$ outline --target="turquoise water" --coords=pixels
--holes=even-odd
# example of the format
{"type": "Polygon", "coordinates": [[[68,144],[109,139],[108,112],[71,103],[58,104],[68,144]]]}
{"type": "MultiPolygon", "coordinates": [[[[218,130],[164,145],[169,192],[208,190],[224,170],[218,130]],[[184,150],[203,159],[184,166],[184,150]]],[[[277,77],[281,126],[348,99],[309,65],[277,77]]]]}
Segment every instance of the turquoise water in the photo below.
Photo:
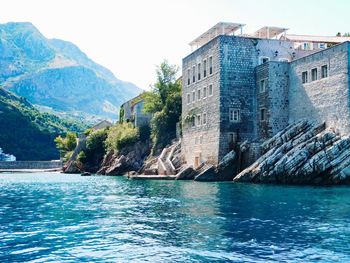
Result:
{"type": "Polygon", "coordinates": [[[162,181],[131,181],[121,177],[82,177],[78,175],[54,174],[0,174],[0,262],[271,262],[350,262],[350,187],[335,187],[323,188],[246,185],[230,183],[209,183],[162,181]]]}

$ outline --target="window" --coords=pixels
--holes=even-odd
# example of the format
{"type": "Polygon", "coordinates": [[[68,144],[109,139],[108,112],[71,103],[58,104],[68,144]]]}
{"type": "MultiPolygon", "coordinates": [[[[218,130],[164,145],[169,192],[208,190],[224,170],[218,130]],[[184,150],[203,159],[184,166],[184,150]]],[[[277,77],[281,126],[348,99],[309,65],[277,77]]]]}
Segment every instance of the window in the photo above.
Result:
{"type": "Polygon", "coordinates": [[[194,117],[191,121],[191,126],[194,127],[195,127],[195,119],[194,117]]]}
{"type": "Polygon", "coordinates": [[[285,58],[279,58],[279,62],[289,62],[289,59],[285,58]]]}
{"type": "Polygon", "coordinates": [[[195,83],[196,78],[195,74],[196,74],[195,66],[193,66],[193,77],[192,82],[195,83]]]}
{"type": "Polygon", "coordinates": [[[190,69],[188,69],[187,72],[187,78],[188,76],[187,81],[187,85],[190,85],[190,69]]]}
{"type": "Polygon", "coordinates": [[[209,86],[209,96],[212,96],[213,94],[213,87],[211,83],[209,86]]]}
{"type": "Polygon", "coordinates": [[[202,144],[203,142],[203,136],[201,136],[203,135],[199,136],[199,143],[202,144]]]}
{"type": "Polygon", "coordinates": [[[206,98],[207,96],[207,87],[204,87],[203,90],[203,98],[206,98]]]}
{"type": "Polygon", "coordinates": [[[230,147],[232,148],[234,147],[234,143],[237,141],[237,137],[236,133],[229,133],[228,138],[229,144],[230,142],[230,147]]]}
{"type": "Polygon", "coordinates": [[[259,60],[260,60],[259,63],[260,65],[268,62],[270,59],[269,57],[260,57],[259,60]]]}
{"type": "Polygon", "coordinates": [[[319,43],[319,48],[321,49],[325,49],[327,46],[327,44],[323,43],[319,43]]]}
{"type": "Polygon", "coordinates": [[[266,91],[266,80],[264,79],[260,81],[260,85],[259,89],[260,93],[262,93],[266,91]]]}
{"type": "Polygon", "coordinates": [[[195,145],[199,144],[198,143],[198,137],[196,135],[195,140],[195,145]]]}
{"type": "Polygon", "coordinates": [[[201,98],[201,91],[199,88],[197,91],[197,100],[200,100],[201,98]]]}
{"type": "Polygon", "coordinates": [[[207,114],[205,113],[203,113],[203,120],[202,121],[203,125],[206,125],[207,123],[207,114]]]}
{"type": "Polygon", "coordinates": [[[327,78],[328,76],[328,66],[327,65],[323,65],[321,68],[321,78],[327,78]]]}
{"type": "Polygon", "coordinates": [[[229,118],[230,122],[240,122],[240,110],[238,109],[230,109],[229,112],[229,118]]]}
{"type": "Polygon", "coordinates": [[[198,82],[201,78],[201,65],[199,62],[198,66],[198,70],[197,68],[198,74],[198,82]]]}
{"type": "Polygon", "coordinates": [[[316,81],[317,79],[317,68],[315,68],[311,70],[311,79],[312,81],[316,81]]]}
{"type": "Polygon", "coordinates": [[[200,126],[201,124],[201,115],[197,115],[196,122],[197,122],[197,126],[200,126]]]}
{"type": "Polygon", "coordinates": [[[209,57],[209,75],[212,75],[213,71],[213,61],[212,57],[209,57]]]}
{"type": "Polygon", "coordinates": [[[195,91],[192,91],[192,102],[195,102],[195,91]]]}
{"type": "Polygon", "coordinates": [[[260,109],[260,121],[266,121],[267,118],[266,113],[266,109],[262,108],[264,109],[260,109]]]}
{"type": "Polygon", "coordinates": [[[302,73],[302,82],[303,84],[308,82],[308,73],[309,72],[305,71],[303,72],[302,73]]]}
{"type": "Polygon", "coordinates": [[[203,63],[203,77],[205,78],[207,75],[207,60],[204,60],[203,63]]]}
{"type": "Polygon", "coordinates": [[[191,102],[191,98],[189,92],[187,95],[187,104],[190,104],[191,102]]]}
{"type": "Polygon", "coordinates": [[[311,50],[311,47],[310,43],[303,43],[303,49],[306,50],[311,50]]]}

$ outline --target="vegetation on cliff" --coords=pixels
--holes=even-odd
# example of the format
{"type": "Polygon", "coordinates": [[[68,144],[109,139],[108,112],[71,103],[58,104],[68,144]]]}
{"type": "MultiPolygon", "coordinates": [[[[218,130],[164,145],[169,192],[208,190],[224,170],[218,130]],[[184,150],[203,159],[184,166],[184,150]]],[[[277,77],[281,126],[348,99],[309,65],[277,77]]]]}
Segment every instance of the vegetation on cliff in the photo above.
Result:
{"type": "Polygon", "coordinates": [[[60,157],[65,161],[69,160],[77,144],[77,138],[76,133],[72,132],[68,132],[66,135],[66,137],[62,137],[60,134],[57,138],[56,136],[55,140],[56,146],[60,153],[60,157]]]}
{"type": "MultiPolygon", "coordinates": [[[[180,119],[182,98],[181,95],[181,82],[175,78],[178,71],[178,67],[170,64],[165,60],[157,69],[157,81],[151,90],[142,94],[145,101],[145,112],[153,114],[150,125],[146,124],[140,127],[134,127],[133,123],[121,120],[115,125],[111,127],[95,131],[89,129],[85,131],[86,139],[86,147],[78,154],[75,165],[80,170],[92,172],[96,172],[100,169],[101,173],[116,174],[129,169],[136,170],[140,168],[150,152],[152,146],[152,153],[154,154],[165,146],[171,143],[172,139],[176,138],[176,126],[180,119]],[[113,166],[112,169],[109,165],[113,166]]],[[[60,138],[59,142],[66,139],[60,138]]]]}
{"type": "Polygon", "coordinates": [[[40,112],[25,99],[17,96],[0,87],[0,146],[7,152],[16,156],[18,160],[46,160],[57,159],[59,158],[59,154],[55,146],[54,139],[57,135],[64,134],[70,131],[80,131],[86,128],[84,124],[71,120],[67,120],[60,118],[55,115],[40,112]]]}
{"type": "Polygon", "coordinates": [[[180,121],[182,100],[181,87],[181,81],[176,79],[176,76],[178,71],[178,67],[174,65],[170,65],[167,61],[163,61],[156,71],[157,77],[157,81],[151,91],[145,93],[145,111],[154,115],[151,121],[151,137],[153,144],[152,152],[155,153],[156,150],[160,149],[169,144],[172,139],[176,138],[176,124],[180,121]]]}
{"type": "Polygon", "coordinates": [[[105,142],[106,149],[107,151],[114,150],[120,150],[125,147],[129,145],[131,145],[137,142],[140,138],[139,129],[134,127],[131,123],[119,123],[113,127],[110,128],[107,138],[105,142]]]}

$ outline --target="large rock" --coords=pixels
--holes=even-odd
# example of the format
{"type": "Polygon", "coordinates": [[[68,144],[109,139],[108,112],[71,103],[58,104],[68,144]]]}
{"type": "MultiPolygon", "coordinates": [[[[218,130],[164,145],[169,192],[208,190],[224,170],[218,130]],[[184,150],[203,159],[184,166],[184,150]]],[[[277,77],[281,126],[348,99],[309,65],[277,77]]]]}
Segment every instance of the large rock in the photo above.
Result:
{"type": "Polygon", "coordinates": [[[196,172],[191,166],[186,166],[179,171],[176,176],[176,180],[193,180],[195,177],[197,173],[196,172]]]}
{"type": "Polygon", "coordinates": [[[104,175],[122,175],[130,171],[139,171],[141,168],[144,161],[148,155],[150,150],[149,143],[139,142],[131,146],[125,148],[119,152],[110,151],[105,155],[100,168],[97,173],[104,175]]]}
{"type": "Polygon", "coordinates": [[[219,178],[218,173],[215,167],[216,166],[210,165],[206,165],[203,169],[202,167],[202,171],[200,171],[198,175],[196,175],[194,179],[195,181],[208,182],[219,181],[219,178]]]}
{"type": "Polygon", "coordinates": [[[237,154],[232,149],[232,151],[228,153],[216,167],[212,165],[208,165],[208,164],[203,167],[198,171],[197,170],[198,174],[194,179],[196,181],[204,181],[208,182],[219,181],[231,181],[236,173],[236,168],[237,168],[235,164],[237,154]]]}
{"type": "Polygon", "coordinates": [[[63,170],[64,173],[74,174],[78,174],[82,172],[82,171],[78,166],[76,161],[72,160],[69,161],[64,165],[63,170]]]}
{"type": "Polygon", "coordinates": [[[304,120],[290,125],[285,129],[277,134],[262,145],[264,153],[257,161],[237,175],[233,181],[242,182],[265,183],[296,184],[315,184],[319,185],[338,184],[346,184],[350,182],[350,176],[349,172],[350,168],[350,138],[346,136],[341,136],[331,129],[326,129],[324,122],[320,124],[304,120]]]}

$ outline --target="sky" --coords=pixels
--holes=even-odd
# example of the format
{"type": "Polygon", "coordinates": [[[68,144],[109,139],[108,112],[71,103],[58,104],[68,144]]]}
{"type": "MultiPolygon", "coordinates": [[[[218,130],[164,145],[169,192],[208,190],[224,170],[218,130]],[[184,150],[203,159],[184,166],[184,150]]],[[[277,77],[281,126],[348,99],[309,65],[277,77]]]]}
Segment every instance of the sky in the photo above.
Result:
{"type": "Polygon", "coordinates": [[[0,0],[0,23],[30,21],[48,38],[57,38],[73,42],[94,61],[110,69],[119,79],[131,82],[144,89],[148,89],[156,80],[155,69],[164,59],[181,67],[182,58],[189,54],[191,50],[188,43],[214,25],[219,22],[234,22],[246,24],[243,33],[250,33],[264,26],[277,26],[289,28],[288,33],[301,34],[328,35],[334,35],[338,32],[350,32],[350,1],[346,0],[217,0],[128,0],[123,1],[115,0],[0,0]]]}

